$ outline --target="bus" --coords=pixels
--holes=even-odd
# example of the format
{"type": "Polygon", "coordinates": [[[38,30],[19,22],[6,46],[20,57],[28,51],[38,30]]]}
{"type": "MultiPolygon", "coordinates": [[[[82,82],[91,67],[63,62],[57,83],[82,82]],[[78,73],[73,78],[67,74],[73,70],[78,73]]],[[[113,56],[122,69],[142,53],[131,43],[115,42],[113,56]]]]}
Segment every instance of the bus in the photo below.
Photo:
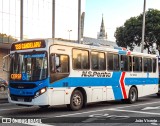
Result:
{"type": "MultiPolygon", "coordinates": [[[[156,55],[147,54],[129,51],[122,48],[113,47],[109,46],[101,46],[87,45],[70,42],[65,41],[57,39],[32,39],[30,40],[25,40],[12,43],[9,57],[11,61],[10,65],[9,88],[8,98],[9,102],[19,105],[34,106],[32,105],[38,106],[41,108],[46,108],[50,106],[61,105],[65,105],[72,110],[78,110],[82,108],[88,104],[86,103],[114,100],[121,100],[129,103],[133,103],[137,101],[139,97],[158,93],[158,59],[156,55]]],[[[5,62],[4,67],[5,69],[5,62]]]]}
{"type": "Polygon", "coordinates": [[[158,56],[158,65],[159,77],[159,89],[157,95],[158,96],[160,97],[160,56],[158,56]]]}

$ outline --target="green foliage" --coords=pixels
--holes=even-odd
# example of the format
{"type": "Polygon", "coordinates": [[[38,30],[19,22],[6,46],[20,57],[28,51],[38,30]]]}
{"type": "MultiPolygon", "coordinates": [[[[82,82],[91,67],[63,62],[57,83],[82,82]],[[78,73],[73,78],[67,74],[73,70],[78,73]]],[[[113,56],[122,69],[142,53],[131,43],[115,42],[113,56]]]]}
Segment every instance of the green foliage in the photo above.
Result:
{"type": "Polygon", "coordinates": [[[12,37],[12,36],[1,33],[0,34],[0,43],[7,43],[16,41],[18,40],[12,37]]]}
{"type": "MultiPolygon", "coordinates": [[[[133,50],[135,46],[139,46],[141,45],[142,37],[142,30],[143,14],[140,14],[140,15],[136,17],[132,17],[125,22],[124,25],[117,28],[115,34],[116,42],[118,46],[127,47],[129,47],[131,51],[132,50],[133,50]]],[[[154,41],[155,43],[156,41],[157,47],[158,50],[160,47],[160,11],[156,9],[150,9],[146,12],[145,23],[145,32],[144,41],[145,41],[144,45],[144,49],[147,49],[149,54],[150,53],[151,53],[149,49],[152,45],[154,41]]]]}

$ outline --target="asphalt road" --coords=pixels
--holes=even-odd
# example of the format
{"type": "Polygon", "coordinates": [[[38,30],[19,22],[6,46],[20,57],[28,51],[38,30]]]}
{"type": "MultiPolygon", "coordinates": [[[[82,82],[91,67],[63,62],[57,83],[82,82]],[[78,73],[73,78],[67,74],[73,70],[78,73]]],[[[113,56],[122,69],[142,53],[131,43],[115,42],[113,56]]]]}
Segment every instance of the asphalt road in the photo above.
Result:
{"type": "Polygon", "coordinates": [[[141,98],[134,104],[127,104],[120,101],[112,101],[96,103],[89,104],[87,107],[79,111],[72,111],[68,110],[66,106],[52,106],[47,109],[38,109],[40,108],[36,106],[30,107],[23,107],[14,105],[6,102],[0,103],[0,126],[11,126],[9,125],[16,126],[27,125],[38,126],[68,126],[72,125],[79,126],[88,126],[92,125],[99,126],[103,125],[116,126],[151,126],[149,125],[154,126],[160,125],[160,98],[155,95],[145,97],[141,98]]]}

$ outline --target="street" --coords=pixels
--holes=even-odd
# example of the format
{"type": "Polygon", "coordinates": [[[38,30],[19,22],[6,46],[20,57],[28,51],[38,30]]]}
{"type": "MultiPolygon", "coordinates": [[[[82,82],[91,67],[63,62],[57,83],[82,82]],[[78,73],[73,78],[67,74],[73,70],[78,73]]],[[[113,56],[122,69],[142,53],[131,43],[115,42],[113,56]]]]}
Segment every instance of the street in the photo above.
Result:
{"type": "Polygon", "coordinates": [[[68,110],[66,106],[52,106],[47,109],[39,109],[39,107],[35,106],[31,107],[17,106],[6,102],[2,102],[0,105],[0,115],[1,119],[0,122],[2,126],[15,125],[15,126],[20,125],[29,125],[48,126],[55,125],[53,126],[70,125],[109,125],[113,126],[118,125],[124,125],[128,126],[141,125],[147,126],[148,125],[160,125],[160,98],[159,98],[155,95],[145,97],[141,98],[134,104],[127,104],[120,101],[110,101],[104,102],[94,103],[87,105],[87,107],[79,111],[72,111],[68,110]]]}

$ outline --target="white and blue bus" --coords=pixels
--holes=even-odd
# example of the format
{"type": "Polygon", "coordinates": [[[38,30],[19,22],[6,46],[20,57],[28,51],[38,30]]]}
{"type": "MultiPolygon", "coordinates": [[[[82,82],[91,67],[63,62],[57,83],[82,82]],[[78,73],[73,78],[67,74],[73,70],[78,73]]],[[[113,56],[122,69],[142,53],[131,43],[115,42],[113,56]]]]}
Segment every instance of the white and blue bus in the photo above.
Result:
{"type": "Polygon", "coordinates": [[[66,104],[71,110],[79,110],[88,103],[95,102],[111,100],[119,100],[128,101],[129,103],[133,103],[137,101],[139,97],[158,93],[158,60],[156,55],[146,54],[124,50],[122,48],[106,47],[101,47],[90,45],[79,44],[71,42],[66,42],[61,40],[51,39],[38,39],[36,40],[26,40],[13,43],[11,47],[10,56],[11,61],[10,70],[9,92],[8,95],[9,102],[14,103],[18,105],[25,105],[30,106],[35,105],[40,107],[45,108],[49,106],[60,105],[66,104]]]}

